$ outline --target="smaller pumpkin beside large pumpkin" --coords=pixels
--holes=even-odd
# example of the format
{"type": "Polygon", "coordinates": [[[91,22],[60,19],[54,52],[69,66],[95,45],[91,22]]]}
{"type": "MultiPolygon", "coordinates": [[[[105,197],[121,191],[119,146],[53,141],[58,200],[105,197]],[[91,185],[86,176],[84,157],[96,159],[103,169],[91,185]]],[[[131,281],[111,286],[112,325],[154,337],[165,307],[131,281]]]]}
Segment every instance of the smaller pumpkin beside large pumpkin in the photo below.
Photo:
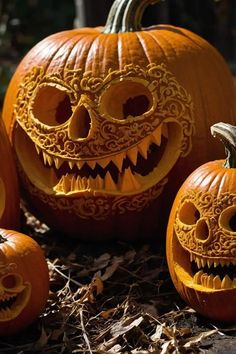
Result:
{"type": "Polygon", "coordinates": [[[199,313],[213,320],[231,322],[236,320],[236,308],[235,304],[236,294],[236,177],[236,127],[223,123],[217,123],[211,127],[211,134],[223,141],[227,154],[226,161],[219,160],[206,163],[195,170],[185,181],[177,194],[171,210],[167,231],[167,259],[171,277],[176,288],[182,298],[199,313]]]}
{"type": "Polygon", "coordinates": [[[0,229],[0,335],[9,335],[21,331],[32,323],[39,316],[46,304],[49,293],[49,275],[46,260],[38,243],[30,237],[21,233],[12,230],[0,229]]]}

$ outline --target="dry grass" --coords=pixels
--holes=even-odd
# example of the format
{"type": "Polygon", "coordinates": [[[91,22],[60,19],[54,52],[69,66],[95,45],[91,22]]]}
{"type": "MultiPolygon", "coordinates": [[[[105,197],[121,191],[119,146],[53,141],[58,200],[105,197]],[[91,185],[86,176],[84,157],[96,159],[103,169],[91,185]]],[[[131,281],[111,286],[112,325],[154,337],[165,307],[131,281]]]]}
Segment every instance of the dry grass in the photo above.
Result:
{"type": "Polygon", "coordinates": [[[166,262],[164,246],[155,244],[129,244],[117,242],[107,244],[87,244],[63,239],[54,234],[30,214],[25,212],[24,232],[35,238],[44,250],[48,263],[50,275],[50,295],[45,310],[35,323],[23,332],[11,338],[0,338],[0,353],[43,353],[47,354],[62,353],[112,353],[116,354],[177,353],[214,353],[211,349],[215,343],[227,337],[232,339],[235,331],[234,327],[225,327],[219,331],[218,325],[206,321],[185,305],[181,300],[175,290],[170,279],[166,262]]]}

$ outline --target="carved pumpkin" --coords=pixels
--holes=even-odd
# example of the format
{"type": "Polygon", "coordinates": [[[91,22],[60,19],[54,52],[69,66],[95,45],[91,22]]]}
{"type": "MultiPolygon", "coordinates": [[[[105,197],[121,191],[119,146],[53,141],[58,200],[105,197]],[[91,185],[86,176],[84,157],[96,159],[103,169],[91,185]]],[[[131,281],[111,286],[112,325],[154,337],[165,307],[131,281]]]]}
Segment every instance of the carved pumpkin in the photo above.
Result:
{"type": "Polygon", "coordinates": [[[177,290],[184,300],[192,306],[195,310],[209,318],[222,321],[236,321],[236,315],[235,299],[236,295],[236,209],[236,127],[223,123],[219,123],[212,126],[212,134],[219,137],[224,143],[228,153],[226,161],[218,160],[206,163],[197,168],[186,180],[176,196],[169,219],[167,234],[167,258],[171,276],[177,290]]]}
{"type": "Polygon", "coordinates": [[[158,217],[160,205],[170,205],[171,196],[181,181],[195,166],[207,158],[209,146],[204,150],[203,144],[207,137],[207,127],[222,117],[232,118],[235,111],[234,91],[232,77],[224,61],[215,49],[198,36],[186,30],[168,25],[155,26],[144,30],[140,26],[143,10],[154,0],[116,0],[111,9],[106,26],[102,28],[81,28],[53,34],[36,45],[21,62],[9,86],[4,106],[4,119],[17,156],[24,193],[33,211],[50,226],[75,237],[89,239],[106,239],[118,237],[128,239],[152,235],[164,220],[158,217]],[[178,160],[183,160],[176,168],[180,173],[172,177],[167,185],[169,173],[178,160]],[[197,134],[193,138],[194,124],[197,134]],[[191,157],[184,159],[192,151],[191,157]],[[165,199],[160,203],[162,195],[165,199]]]}
{"type": "Polygon", "coordinates": [[[1,158],[0,179],[0,227],[18,229],[20,222],[20,206],[19,189],[15,164],[14,162],[12,149],[9,140],[4,124],[0,115],[0,154],[1,158]]]}
{"type": "Polygon", "coordinates": [[[49,276],[47,264],[41,248],[35,240],[28,236],[15,231],[0,229],[0,335],[8,335],[19,331],[23,329],[33,322],[42,311],[47,301],[49,292],[49,276]]]}

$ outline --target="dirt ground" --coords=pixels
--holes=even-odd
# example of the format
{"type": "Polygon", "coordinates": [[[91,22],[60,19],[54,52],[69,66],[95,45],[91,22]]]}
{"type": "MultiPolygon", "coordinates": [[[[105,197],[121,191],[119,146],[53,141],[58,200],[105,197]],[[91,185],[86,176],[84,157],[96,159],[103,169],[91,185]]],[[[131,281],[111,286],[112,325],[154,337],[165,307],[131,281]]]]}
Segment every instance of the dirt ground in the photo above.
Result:
{"type": "Polygon", "coordinates": [[[199,315],[181,300],[172,283],[169,275],[165,257],[165,246],[158,242],[133,244],[129,243],[119,242],[100,244],[89,244],[77,242],[63,238],[51,231],[26,211],[22,215],[24,223],[23,231],[34,238],[43,248],[48,264],[50,276],[50,292],[48,302],[44,311],[36,321],[24,331],[8,338],[0,338],[0,354],[43,353],[47,354],[62,353],[86,353],[139,354],[156,353],[160,354],[181,353],[212,353],[236,354],[236,324],[228,324],[216,323],[206,319],[199,315]]]}

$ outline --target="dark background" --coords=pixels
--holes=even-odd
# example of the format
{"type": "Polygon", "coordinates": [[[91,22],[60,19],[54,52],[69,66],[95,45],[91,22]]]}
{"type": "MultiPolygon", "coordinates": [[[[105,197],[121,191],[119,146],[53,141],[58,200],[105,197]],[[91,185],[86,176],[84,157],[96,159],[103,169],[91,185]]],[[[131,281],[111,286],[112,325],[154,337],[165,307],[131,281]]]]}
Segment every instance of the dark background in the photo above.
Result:
{"type": "MultiPolygon", "coordinates": [[[[104,25],[113,0],[0,0],[0,105],[2,102],[8,82],[17,65],[26,52],[40,40],[49,35],[56,32],[76,27],[104,25]]],[[[142,25],[146,26],[161,23],[168,23],[187,28],[197,33],[206,39],[218,49],[227,61],[232,72],[236,74],[236,60],[235,56],[236,32],[236,0],[166,0],[149,7],[145,12],[142,25]]]]}

